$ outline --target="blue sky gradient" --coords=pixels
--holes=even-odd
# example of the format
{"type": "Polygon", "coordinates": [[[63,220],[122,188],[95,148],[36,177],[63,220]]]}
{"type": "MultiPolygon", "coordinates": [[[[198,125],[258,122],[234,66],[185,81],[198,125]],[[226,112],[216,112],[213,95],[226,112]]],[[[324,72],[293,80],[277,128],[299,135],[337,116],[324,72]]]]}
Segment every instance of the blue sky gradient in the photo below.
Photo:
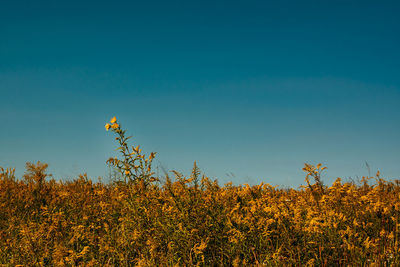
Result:
{"type": "Polygon", "coordinates": [[[295,187],[304,183],[303,162],[327,164],[328,169],[323,179],[328,185],[337,177],[360,177],[367,174],[366,161],[374,174],[378,170],[389,179],[399,178],[400,170],[400,6],[398,1],[109,1],[9,1],[0,3],[0,90],[1,96],[0,167],[16,167],[18,176],[23,175],[25,162],[38,160],[48,163],[56,179],[69,179],[87,171],[89,177],[106,176],[108,170],[104,160],[116,154],[113,136],[104,130],[104,125],[114,114],[145,152],[157,151],[156,165],[188,173],[195,159],[205,174],[224,182],[256,184],[262,182],[295,187]]]}

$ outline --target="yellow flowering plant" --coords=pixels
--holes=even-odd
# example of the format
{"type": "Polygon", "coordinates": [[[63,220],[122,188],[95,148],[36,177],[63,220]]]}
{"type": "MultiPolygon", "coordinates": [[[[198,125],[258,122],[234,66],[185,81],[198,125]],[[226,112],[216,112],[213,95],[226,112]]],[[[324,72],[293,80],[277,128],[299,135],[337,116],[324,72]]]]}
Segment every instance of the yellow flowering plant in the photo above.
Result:
{"type": "Polygon", "coordinates": [[[118,135],[115,139],[119,142],[119,147],[116,149],[120,151],[123,159],[119,159],[116,157],[112,158],[112,157],[107,160],[107,164],[115,168],[124,178],[126,182],[135,183],[140,181],[142,183],[146,186],[151,182],[158,179],[153,177],[154,173],[152,170],[152,162],[155,157],[156,153],[152,151],[147,159],[145,154],[142,154],[142,150],[138,144],[136,147],[128,145],[128,140],[133,137],[131,136],[126,137],[126,131],[122,129],[120,125],[117,121],[117,117],[113,117],[105,126],[105,127],[108,132],[111,128],[111,131],[118,135]]]}
{"type": "Polygon", "coordinates": [[[326,167],[322,167],[322,164],[320,163],[316,166],[306,163],[303,169],[302,170],[307,173],[305,179],[314,199],[317,203],[317,205],[319,205],[318,203],[323,194],[325,189],[323,183],[321,179],[321,172],[328,168],[326,167]],[[310,176],[315,180],[315,184],[311,186],[310,180],[310,176]]]}
{"type": "Polygon", "coordinates": [[[104,127],[116,134],[119,141],[120,159],[112,158],[107,162],[129,182],[106,183],[92,180],[85,174],[69,180],[49,179],[46,163],[26,163],[26,171],[22,178],[15,177],[15,169],[0,167],[0,266],[400,266],[400,180],[385,180],[379,171],[375,177],[364,177],[358,182],[337,178],[331,186],[322,183],[322,173],[327,168],[320,165],[305,164],[303,169],[306,174],[305,185],[298,188],[284,188],[264,183],[257,185],[235,185],[228,183],[223,186],[201,173],[195,161],[191,175],[187,176],[176,171],[172,171],[175,177],[170,179],[166,172],[164,183],[142,187],[152,181],[151,167],[152,153],[146,158],[139,147],[128,146],[128,138],[115,117],[104,127]]]}

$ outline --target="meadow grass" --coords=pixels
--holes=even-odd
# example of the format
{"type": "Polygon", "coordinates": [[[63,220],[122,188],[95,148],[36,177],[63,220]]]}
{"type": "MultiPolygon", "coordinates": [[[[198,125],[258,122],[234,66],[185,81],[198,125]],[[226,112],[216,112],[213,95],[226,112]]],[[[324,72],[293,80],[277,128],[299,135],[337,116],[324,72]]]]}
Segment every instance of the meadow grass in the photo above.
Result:
{"type": "Polygon", "coordinates": [[[144,155],[139,146],[131,147],[118,121],[114,117],[105,128],[116,133],[121,157],[107,160],[123,178],[108,183],[94,182],[84,174],[71,181],[54,180],[46,174],[47,163],[27,163],[25,176],[18,180],[13,169],[0,169],[0,265],[9,266],[241,266],[398,266],[400,262],[399,232],[400,228],[400,181],[385,181],[378,173],[375,177],[363,177],[360,183],[342,182],[339,178],[330,186],[324,186],[320,176],[325,167],[305,164],[306,180],[307,185],[298,189],[284,189],[267,184],[234,186],[230,184],[221,186],[201,173],[195,163],[191,175],[186,176],[174,171],[172,177],[166,176],[163,183],[153,174],[151,164],[156,154],[144,155]]]}

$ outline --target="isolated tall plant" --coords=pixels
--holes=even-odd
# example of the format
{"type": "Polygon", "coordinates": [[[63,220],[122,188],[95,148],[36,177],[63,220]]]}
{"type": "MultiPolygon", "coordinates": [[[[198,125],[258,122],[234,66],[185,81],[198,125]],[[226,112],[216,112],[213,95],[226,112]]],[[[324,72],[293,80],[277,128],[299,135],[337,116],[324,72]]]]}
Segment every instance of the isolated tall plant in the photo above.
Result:
{"type": "Polygon", "coordinates": [[[127,141],[133,136],[125,136],[126,131],[121,129],[120,125],[117,121],[116,117],[113,117],[110,122],[105,125],[107,131],[111,130],[113,132],[118,135],[115,139],[119,142],[119,147],[116,149],[120,151],[121,158],[114,157],[107,160],[107,164],[115,168],[124,178],[125,182],[134,183],[140,182],[146,185],[157,179],[153,177],[154,173],[152,171],[152,162],[157,152],[151,152],[147,159],[145,154],[142,154],[142,150],[139,145],[135,146],[129,146],[127,141]]]}

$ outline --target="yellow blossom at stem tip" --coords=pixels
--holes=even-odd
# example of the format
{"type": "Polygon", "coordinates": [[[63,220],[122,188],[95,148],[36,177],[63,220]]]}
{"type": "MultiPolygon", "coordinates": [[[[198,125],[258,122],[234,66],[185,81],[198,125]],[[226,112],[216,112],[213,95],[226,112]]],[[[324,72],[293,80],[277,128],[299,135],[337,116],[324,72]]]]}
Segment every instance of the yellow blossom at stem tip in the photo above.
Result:
{"type": "Polygon", "coordinates": [[[106,130],[108,131],[110,127],[111,127],[109,123],[108,122],[105,126],[106,130]]]}
{"type": "Polygon", "coordinates": [[[110,120],[110,123],[115,123],[117,120],[115,116],[110,120]]]}
{"type": "Polygon", "coordinates": [[[116,129],[120,126],[116,123],[115,123],[110,126],[114,129],[116,129]]]}

